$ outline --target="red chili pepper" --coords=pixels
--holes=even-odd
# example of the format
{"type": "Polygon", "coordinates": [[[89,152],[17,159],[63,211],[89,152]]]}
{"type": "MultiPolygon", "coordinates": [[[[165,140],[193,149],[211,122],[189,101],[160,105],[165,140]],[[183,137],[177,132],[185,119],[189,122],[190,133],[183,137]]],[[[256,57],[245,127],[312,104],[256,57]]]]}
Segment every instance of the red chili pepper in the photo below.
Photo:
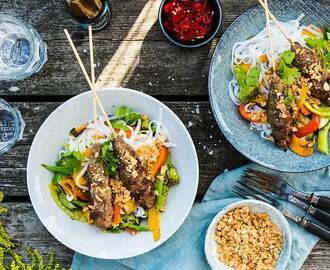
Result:
{"type": "Polygon", "coordinates": [[[309,134],[314,132],[319,128],[320,124],[321,118],[319,115],[313,114],[311,119],[307,125],[303,127],[298,129],[298,130],[295,134],[295,136],[299,138],[307,136],[309,134]]]}
{"type": "Polygon", "coordinates": [[[195,21],[198,22],[202,22],[204,14],[203,16],[203,13],[197,13],[195,17],[195,21]]]}
{"type": "Polygon", "coordinates": [[[175,35],[175,37],[184,42],[192,41],[196,38],[204,38],[207,33],[211,31],[212,25],[211,25],[213,18],[213,12],[208,4],[208,0],[201,0],[197,1],[187,0],[173,0],[164,5],[164,12],[167,17],[167,19],[163,22],[164,28],[175,35]]]}
{"type": "Polygon", "coordinates": [[[180,26],[182,30],[186,30],[191,28],[192,24],[191,20],[190,20],[187,18],[186,18],[180,22],[180,26]]]}
{"type": "Polygon", "coordinates": [[[211,23],[213,18],[213,16],[212,12],[209,11],[207,12],[203,15],[203,23],[206,25],[211,23]]]}

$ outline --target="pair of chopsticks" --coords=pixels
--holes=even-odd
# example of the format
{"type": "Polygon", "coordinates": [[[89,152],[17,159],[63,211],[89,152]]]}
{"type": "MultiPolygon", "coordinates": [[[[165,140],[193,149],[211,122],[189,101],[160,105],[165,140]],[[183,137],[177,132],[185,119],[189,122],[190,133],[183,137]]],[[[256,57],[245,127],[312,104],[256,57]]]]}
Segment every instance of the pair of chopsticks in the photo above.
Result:
{"type": "Polygon", "coordinates": [[[268,0],[258,0],[258,1],[263,8],[265,9],[266,17],[266,24],[269,38],[269,42],[270,50],[272,58],[272,62],[273,72],[275,72],[275,64],[274,53],[273,48],[272,35],[270,27],[270,18],[268,17],[271,17],[274,22],[279,29],[283,34],[290,44],[292,44],[294,43],[293,39],[289,36],[285,30],[281,25],[274,15],[271,12],[268,7],[268,0]]]}
{"type": "Polygon", "coordinates": [[[95,125],[97,122],[97,106],[95,105],[98,105],[105,119],[107,124],[111,130],[115,137],[116,133],[113,128],[107,114],[97,93],[95,85],[95,75],[94,54],[93,49],[92,32],[92,28],[93,27],[89,26],[89,41],[91,69],[91,74],[92,80],[91,80],[81,59],[78,53],[70,35],[66,28],[65,30],[64,28],[64,32],[67,38],[75,56],[78,63],[92,92],[93,98],[93,110],[95,125]]]}

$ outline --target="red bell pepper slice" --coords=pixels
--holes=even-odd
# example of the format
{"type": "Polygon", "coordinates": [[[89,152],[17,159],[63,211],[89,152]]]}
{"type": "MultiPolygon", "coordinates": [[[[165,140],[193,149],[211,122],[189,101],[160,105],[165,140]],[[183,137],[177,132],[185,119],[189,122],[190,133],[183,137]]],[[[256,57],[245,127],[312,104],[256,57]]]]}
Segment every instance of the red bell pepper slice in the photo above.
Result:
{"type": "Polygon", "coordinates": [[[313,114],[311,119],[307,125],[303,127],[298,129],[298,130],[295,134],[295,136],[299,138],[307,136],[309,134],[314,132],[319,128],[320,124],[321,118],[319,115],[313,114]]]}
{"type": "Polygon", "coordinates": [[[239,109],[239,111],[242,117],[247,120],[251,122],[251,121],[254,122],[258,123],[263,122],[263,119],[261,115],[259,115],[255,118],[252,121],[252,114],[246,111],[245,106],[246,105],[241,103],[239,109]]]}

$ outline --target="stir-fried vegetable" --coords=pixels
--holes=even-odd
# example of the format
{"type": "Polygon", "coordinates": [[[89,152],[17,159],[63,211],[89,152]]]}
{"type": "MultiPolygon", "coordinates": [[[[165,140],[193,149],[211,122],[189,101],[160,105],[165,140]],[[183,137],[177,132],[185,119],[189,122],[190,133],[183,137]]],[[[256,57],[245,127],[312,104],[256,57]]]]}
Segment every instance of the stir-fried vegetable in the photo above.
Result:
{"type": "Polygon", "coordinates": [[[293,61],[295,57],[295,53],[290,50],[288,50],[283,52],[280,56],[280,62],[278,67],[278,71],[280,76],[284,83],[289,84],[289,85],[296,81],[296,79],[300,78],[301,77],[301,73],[299,72],[298,68],[293,66],[293,61]]]}
{"type": "Polygon", "coordinates": [[[264,122],[268,119],[267,118],[265,114],[261,112],[256,112],[252,113],[247,111],[246,109],[246,105],[245,105],[241,103],[239,107],[239,111],[242,117],[248,121],[259,123],[264,122]]]}
{"type": "Polygon", "coordinates": [[[321,105],[311,104],[307,99],[304,104],[304,105],[307,109],[315,114],[325,117],[330,117],[330,107],[323,105],[321,105]]]}
{"type": "Polygon", "coordinates": [[[311,147],[305,146],[306,142],[305,144],[306,140],[303,138],[299,138],[293,134],[292,133],[290,144],[289,146],[292,151],[298,155],[306,157],[312,155],[314,150],[313,147],[311,147]]]}
{"type": "Polygon", "coordinates": [[[168,148],[164,146],[162,146],[159,150],[159,155],[156,162],[153,167],[150,171],[150,174],[154,177],[155,177],[162,166],[166,163],[169,153],[168,148]]]}
{"type": "Polygon", "coordinates": [[[329,151],[328,144],[328,136],[330,125],[330,123],[327,123],[323,128],[319,130],[318,135],[318,140],[317,142],[318,146],[318,150],[322,153],[326,155],[328,155],[329,151]]]}
{"type": "Polygon", "coordinates": [[[112,142],[109,140],[102,145],[102,151],[101,149],[102,154],[102,158],[105,163],[107,166],[107,174],[111,176],[116,176],[117,174],[118,168],[118,164],[119,162],[114,153],[113,150],[112,142]]]}
{"type": "Polygon", "coordinates": [[[87,222],[87,220],[82,211],[83,210],[77,209],[70,209],[66,206],[63,203],[59,196],[60,196],[61,193],[59,188],[55,185],[52,183],[50,183],[49,186],[50,193],[56,204],[71,218],[75,220],[83,222],[87,222]]]}
{"type": "Polygon", "coordinates": [[[160,214],[159,210],[155,208],[151,208],[150,210],[149,208],[148,219],[148,225],[149,229],[153,231],[153,235],[154,241],[158,241],[160,238],[160,214]]]}
{"type": "Polygon", "coordinates": [[[259,89],[258,90],[259,84],[258,82],[260,74],[260,69],[256,67],[252,67],[247,71],[240,65],[235,65],[234,68],[234,73],[235,75],[240,88],[239,97],[240,101],[245,104],[249,102],[255,98],[258,95],[259,89]]]}
{"type": "Polygon", "coordinates": [[[298,129],[298,131],[294,134],[299,138],[304,137],[311,133],[312,133],[319,129],[320,124],[321,120],[321,118],[319,115],[315,114],[313,114],[311,119],[307,125],[298,129]]]}
{"type": "Polygon", "coordinates": [[[319,58],[321,59],[323,64],[326,69],[330,69],[330,30],[326,29],[324,32],[324,37],[322,38],[313,37],[309,37],[305,39],[306,45],[314,50],[319,58]]]}

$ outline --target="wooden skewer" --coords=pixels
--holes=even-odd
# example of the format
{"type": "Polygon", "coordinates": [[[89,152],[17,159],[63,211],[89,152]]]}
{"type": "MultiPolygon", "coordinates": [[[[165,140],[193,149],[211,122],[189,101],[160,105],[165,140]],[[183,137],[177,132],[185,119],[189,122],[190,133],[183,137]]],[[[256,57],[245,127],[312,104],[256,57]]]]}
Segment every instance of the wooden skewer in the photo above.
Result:
{"type": "Polygon", "coordinates": [[[290,37],[284,29],[280,24],[276,18],[271,12],[268,8],[269,7],[265,5],[262,0],[258,0],[258,1],[263,8],[264,8],[267,14],[268,11],[268,13],[276,25],[283,34],[287,40],[288,40],[290,44],[293,44],[294,43],[293,39],[290,38],[290,37]]]}
{"type": "MultiPolygon", "coordinates": [[[[89,40],[90,56],[91,74],[91,81],[95,88],[95,75],[94,58],[93,46],[92,35],[92,28],[90,25],[88,28],[89,36],[89,40]]],[[[93,108],[94,122],[96,125],[97,121],[97,107],[96,100],[93,94],[93,108]]]]}
{"type": "Polygon", "coordinates": [[[269,38],[269,42],[270,52],[272,60],[272,64],[273,72],[275,72],[276,67],[275,62],[273,46],[272,37],[272,33],[270,27],[269,11],[268,6],[268,2],[269,1],[265,0],[264,1],[266,7],[265,11],[266,17],[266,24],[269,38]]]}
{"type": "Polygon", "coordinates": [[[105,110],[96,92],[95,87],[92,83],[83,64],[81,59],[69,34],[67,30],[68,29],[64,29],[64,32],[67,38],[72,49],[80,67],[86,79],[94,97],[102,113],[106,120],[107,125],[109,126],[113,133],[116,138],[116,133],[113,128],[105,110]]]}

